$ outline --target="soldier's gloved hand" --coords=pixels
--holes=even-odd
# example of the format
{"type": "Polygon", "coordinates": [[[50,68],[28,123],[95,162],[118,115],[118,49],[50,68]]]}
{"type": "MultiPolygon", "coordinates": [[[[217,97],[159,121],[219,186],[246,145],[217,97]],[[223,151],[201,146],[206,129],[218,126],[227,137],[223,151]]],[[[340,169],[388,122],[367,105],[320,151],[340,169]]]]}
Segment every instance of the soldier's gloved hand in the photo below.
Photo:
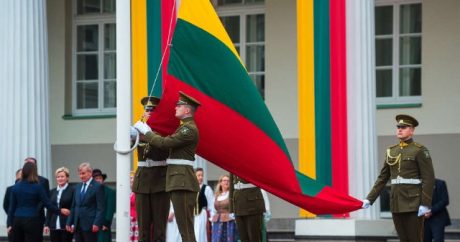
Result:
{"type": "Polygon", "coordinates": [[[135,140],[137,135],[138,135],[138,133],[137,129],[131,126],[130,127],[130,138],[131,140],[135,140]]]}
{"type": "Polygon", "coordinates": [[[137,121],[134,125],[135,128],[140,132],[145,135],[145,134],[151,130],[149,126],[147,124],[140,121],[137,121]]]}
{"type": "Polygon", "coordinates": [[[365,209],[369,208],[370,204],[370,201],[367,199],[362,200],[363,204],[362,203],[362,208],[365,209]]]}
{"type": "Polygon", "coordinates": [[[231,220],[235,220],[235,214],[234,213],[231,213],[230,212],[229,217],[231,220]]]}
{"type": "Polygon", "coordinates": [[[420,205],[418,211],[418,215],[419,217],[423,216],[427,213],[431,211],[427,206],[420,205]]]}
{"type": "Polygon", "coordinates": [[[269,211],[267,211],[263,213],[264,218],[264,222],[266,223],[270,221],[271,217],[271,212],[269,211]]]}

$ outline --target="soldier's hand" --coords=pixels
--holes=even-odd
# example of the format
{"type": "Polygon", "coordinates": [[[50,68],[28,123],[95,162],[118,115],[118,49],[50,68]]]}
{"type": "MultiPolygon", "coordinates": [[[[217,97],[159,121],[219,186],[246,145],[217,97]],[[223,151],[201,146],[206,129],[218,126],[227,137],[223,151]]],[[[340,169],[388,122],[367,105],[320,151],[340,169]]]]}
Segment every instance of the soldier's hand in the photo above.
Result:
{"type": "Polygon", "coordinates": [[[271,218],[271,212],[269,211],[267,211],[263,213],[263,217],[265,218],[263,218],[265,223],[269,222],[271,218]]]}
{"type": "Polygon", "coordinates": [[[367,199],[366,199],[362,200],[363,205],[362,203],[362,208],[365,209],[369,208],[370,204],[370,201],[367,199]]]}
{"type": "Polygon", "coordinates": [[[418,211],[418,215],[419,217],[423,216],[427,213],[431,212],[431,210],[426,206],[420,205],[418,211]]]}
{"type": "Polygon", "coordinates": [[[139,132],[145,135],[145,134],[151,130],[150,128],[147,124],[140,121],[137,121],[134,125],[134,126],[138,131],[139,129],[139,132]]]}

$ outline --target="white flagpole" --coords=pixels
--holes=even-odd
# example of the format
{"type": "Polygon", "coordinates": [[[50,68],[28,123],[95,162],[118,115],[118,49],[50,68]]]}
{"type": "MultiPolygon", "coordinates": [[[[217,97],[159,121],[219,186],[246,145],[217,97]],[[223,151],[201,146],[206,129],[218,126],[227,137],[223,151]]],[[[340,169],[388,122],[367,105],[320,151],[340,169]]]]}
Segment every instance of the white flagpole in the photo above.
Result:
{"type": "MultiPolygon", "coordinates": [[[[117,67],[117,106],[116,149],[126,151],[130,149],[130,141],[129,128],[131,124],[131,68],[131,39],[130,0],[116,0],[116,23],[117,67]]],[[[116,179],[116,241],[129,241],[130,213],[130,179],[131,153],[123,153],[117,152],[116,161],[117,174],[116,179]]]]}

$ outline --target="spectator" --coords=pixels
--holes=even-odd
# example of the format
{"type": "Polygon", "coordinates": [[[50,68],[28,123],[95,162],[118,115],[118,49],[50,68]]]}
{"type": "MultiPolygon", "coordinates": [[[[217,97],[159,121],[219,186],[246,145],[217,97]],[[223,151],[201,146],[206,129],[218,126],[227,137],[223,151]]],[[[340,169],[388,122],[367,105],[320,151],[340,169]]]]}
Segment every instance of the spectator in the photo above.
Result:
{"type": "MultiPolygon", "coordinates": [[[[234,216],[230,214],[230,210],[229,187],[230,179],[228,175],[224,175],[219,178],[218,183],[215,190],[215,199],[214,204],[215,210],[215,214],[212,218],[213,225],[212,226],[212,242],[219,242],[223,241],[230,242],[236,241],[235,237],[236,233],[236,228],[234,216]]],[[[261,231],[259,229],[259,234],[261,231]]]]}
{"type": "Polygon", "coordinates": [[[194,224],[195,234],[197,242],[208,242],[208,228],[209,220],[208,216],[214,214],[213,210],[214,206],[214,195],[212,189],[207,185],[203,183],[203,168],[198,168],[194,170],[200,187],[200,191],[198,195],[198,213],[195,217],[194,224]]]}
{"type": "MultiPolygon", "coordinates": [[[[12,186],[7,187],[4,198],[3,205],[4,210],[6,214],[8,214],[9,206],[10,202],[11,190],[14,185],[10,185],[12,186]]],[[[22,169],[18,169],[15,174],[16,174],[15,184],[21,179],[22,173],[22,169]]],[[[8,233],[8,241],[11,242],[13,241],[11,233],[8,233]]]]}
{"type": "Polygon", "coordinates": [[[92,175],[95,181],[103,185],[104,189],[105,199],[105,214],[103,222],[102,229],[98,233],[98,242],[112,242],[111,226],[116,206],[116,196],[115,191],[104,184],[105,180],[107,179],[107,175],[99,169],[94,169],[92,175]]]}
{"type": "Polygon", "coordinates": [[[445,227],[451,225],[450,217],[446,207],[449,205],[449,196],[446,183],[444,180],[439,179],[435,179],[435,184],[433,192],[432,200],[432,204],[431,211],[426,214],[425,215],[424,229],[425,231],[424,242],[430,242],[434,239],[434,242],[444,242],[444,237],[445,227]]]}
{"type": "MultiPolygon", "coordinates": [[[[130,242],[138,242],[138,225],[136,207],[136,196],[134,192],[131,192],[130,197],[130,242]]],[[[131,189],[132,189],[134,178],[134,173],[135,172],[131,171],[130,176],[130,185],[131,189]]]]}

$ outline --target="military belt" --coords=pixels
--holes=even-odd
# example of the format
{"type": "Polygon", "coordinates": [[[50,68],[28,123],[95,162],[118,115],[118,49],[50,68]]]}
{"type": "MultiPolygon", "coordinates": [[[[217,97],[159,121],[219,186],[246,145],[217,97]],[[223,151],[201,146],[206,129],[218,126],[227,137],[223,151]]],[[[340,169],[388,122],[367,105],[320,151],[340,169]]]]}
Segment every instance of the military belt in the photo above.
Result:
{"type": "Polygon", "coordinates": [[[194,165],[194,161],[182,159],[167,159],[166,162],[169,165],[188,165],[193,167],[194,165]]]}
{"type": "Polygon", "coordinates": [[[152,167],[163,166],[167,166],[166,160],[156,161],[149,159],[145,160],[147,161],[138,161],[138,167],[152,167]]]}
{"type": "Polygon", "coordinates": [[[238,190],[249,189],[247,188],[252,188],[256,187],[256,186],[250,183],[243,183],[239,182],[234,184],[234,189],[238,190]]]}
{"type": "Polygon", "coordinates": [[[410,179],[402,178],[398,176],[396,179],[391,179],[391,183],[392,185],[397,184],[421,184],[421,179],[410,179]]]}

